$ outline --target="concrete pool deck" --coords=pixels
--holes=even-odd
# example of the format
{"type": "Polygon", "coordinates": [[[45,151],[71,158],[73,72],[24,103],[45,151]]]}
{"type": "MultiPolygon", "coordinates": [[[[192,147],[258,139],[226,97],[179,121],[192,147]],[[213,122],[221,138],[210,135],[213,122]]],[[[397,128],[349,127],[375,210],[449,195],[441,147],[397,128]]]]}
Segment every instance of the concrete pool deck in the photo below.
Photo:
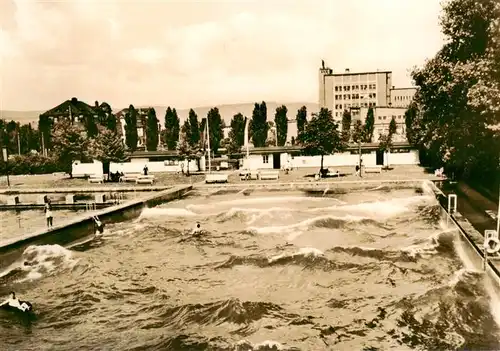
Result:
{"type": "Polygon", "coordinates": [[[4,268],[12,263],[21,256],[23,251],[30,245],[57,244],[63,246],[70,244],[95,234],[94,233],[94,223],[93,216],[98,216],[103,223],[118,222],[138,217],[144,207],[153,207],[166,202],[182,197],[192,189],[192,185],[182,185],[140,198],[135,199],[101,210],[86,213],[59,224],[50,229],[45,228],[23,236],[6,240],[0,243],[0,269],[4,268]]]}

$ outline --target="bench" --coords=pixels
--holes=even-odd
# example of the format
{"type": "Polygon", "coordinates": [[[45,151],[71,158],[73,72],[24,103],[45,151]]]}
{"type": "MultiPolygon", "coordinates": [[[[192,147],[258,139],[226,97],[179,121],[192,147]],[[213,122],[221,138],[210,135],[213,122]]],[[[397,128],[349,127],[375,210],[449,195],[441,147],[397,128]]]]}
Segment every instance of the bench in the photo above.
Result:
{"type": "Polygon", "coordinates": [[[258,180],[260,177],[260,171],[256,170],[246,170],[240,172],[240,180],[258,180]]]}
{"type": "Polygon", "coordinates": [[[338,170],[331,172],[332,171],[328,171],[323,177],[325,178],[336,177],[340,177],[340,172],[338,170]]]}
{"type": "Polygon", "coordinates": [[[126,173],[121,177],[120,178],[120,182],[128,182],[128,181],[132,182],[136,182],[137,178],[142,175],[139,173],[126,173]]]}
{"type": "Polygon", "coordinates": [[[228,181],[228,175],[226,174],[209,174],[207,175],[206,176],[205,183],[209,184],[210,183],[227,183],[228,181]]]}
{"type": "Polygon", "coordinates": [[[102,184],[104,182],[104,178],[103,175],[92,175],[88,178],[88,182],[91,183],[97,183],[102,184]]]}
{"type": "Polygon", "coordinates": [[[260,180],[278,180],[279,178],[279,171],[261,171],[260,174],[260,180]]]}
{"type": "Polygon", "coordinates": [[[136,184],[148,184],[148,183],[152,185],[154,183],[155,179],[154,175],[140,175],[135,179],[136,184]]]}
{"type": "Polygon", "coordinates": [[[369,167],[365,167],[364,170],[365,173],[381,173],[382,171],[382,166],[371,166],[369,167]]]}

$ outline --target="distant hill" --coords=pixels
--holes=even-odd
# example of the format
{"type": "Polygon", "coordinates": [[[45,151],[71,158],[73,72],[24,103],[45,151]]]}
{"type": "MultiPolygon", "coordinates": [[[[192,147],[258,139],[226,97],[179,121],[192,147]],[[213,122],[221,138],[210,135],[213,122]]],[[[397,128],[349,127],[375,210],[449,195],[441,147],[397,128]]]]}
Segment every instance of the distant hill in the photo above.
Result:
{"type": "MultiPolygon", "coordinates": [[[[294,119],[299,108],[306,106],[309,114],[313,112],[317,112],[319,108],[317,103],[298,102],[266,102],[268,113],[268,120],[273,120],[275,111],[278,106],[285,105],[288,109],[288,119],[294,119]]],[[[239,104],[228,104],[216,106],[219,110],[227,126],[229,126],[231,119],[235,114],[240,113],[247,117],[251,118],[254,105],[254,103],[241,103],[239,104]]],[[[0,118],[8,121],[12,120],[21,122],[23,124],[32,123],[33,128],[37,126],[39,115],[46,111],[20,111],[0,110],[0,118]]],[[[206,106],[193,108],[197,114],[199,119],[206,117],[207,113],[214,106],[206,106]]],[[[157,117],[163,125],[165,113],[168,106],[154,106],[157,117]]],[[[189,109],[177,109],[178,115],[182,123],[188,117],[189,109]]],[[[115,113],[122,109],[114,109],[115,113]]],[[[143,105],[138,107],[151,107],[143,105]]]]}
{"type": "Polygon", "coordinates": [[[32,127],[37,127],[38,123],[39,115],[46,111],[18,111],[4,110],[0,110],[0,119],[8,121],[14,120],[19,122],[22,124],[32,123],[32,127]]]}

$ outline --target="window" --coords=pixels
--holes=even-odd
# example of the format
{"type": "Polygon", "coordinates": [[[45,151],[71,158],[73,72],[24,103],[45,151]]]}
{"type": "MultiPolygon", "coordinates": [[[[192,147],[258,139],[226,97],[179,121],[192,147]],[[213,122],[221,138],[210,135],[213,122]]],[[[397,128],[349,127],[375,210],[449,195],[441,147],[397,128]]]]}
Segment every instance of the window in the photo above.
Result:
{"type": "Polygon", "coordinates": [[[383,116],[383,120],[386,120],[386,116],[383,116]]]}
{"type": "Polygon", "coordinates": [[[335,86],[335,91],[338,91],[339,90],[339,86],[335,86]]]}
{"type": "Polygon", "coordinates": [[[373,98],[376,98],[376,93],[372,93],[373,98]]]}
{"type": "Polygon", "coordinates": [[[267,155],[263,155],[263,162],[264,164],[268,164],[269,162],[269,156],[267,155]]]}

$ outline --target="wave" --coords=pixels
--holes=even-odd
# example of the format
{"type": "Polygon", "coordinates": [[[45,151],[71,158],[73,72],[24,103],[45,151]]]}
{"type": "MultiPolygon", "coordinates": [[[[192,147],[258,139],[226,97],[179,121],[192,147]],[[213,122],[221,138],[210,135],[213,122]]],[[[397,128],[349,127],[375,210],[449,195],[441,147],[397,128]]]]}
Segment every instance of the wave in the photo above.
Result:
{"type": "Polygon", "coordinates": [[[78,259],[74,258],[72,252],[59,245],[33,245],[26,248],[20,259],[13,264],[0,274],[0,285],[36,280],[64,270],[72,270],[78,262],[78,259]]]}
{"type": "Polygon", "coordinates": [[[484,273],[480,271],[467,269],[457,270],[451,280],[429,290],[422,294],[409,298],[404,298],[393,306],[403,310],[397,321],[399,329],[396,333],[400,341],[412,347],[428,349],[488,349],[500,347],[500,330],[495,322],[489,306],[489,297],[483,286],[484,273]]]}
{"type": "Polygon", "coordinates": [[[169,307],[160,312],[157,318],[165,322],[165,325],[176,326],[184,326],[187,324],[210,325],[219,325],[225,323],[230,323],[240,325],[255,322],[265,317],[284,319],[296,318],[296,315],[287,313],[278,305],[269,302],[257,301],[241,301],[235,298],[202,304],[187,304],[173,307],[169,307]]]}
{"type": "Polygon", "coordinates": [[[322,251],[315,248],[302,248],[297,251],[292,253],[284,253],[268,257],[260,255],[240,256],[232,255],[225,262],[215,264],[215,269],[226,269],[244,265],[253,265],[262,268],[277,266],[294,265],[304,266],[306,268],[319,268],[327,271],[337,269],[347,269],[357,267],[357,264],[343,263],[337,263],[327,258],[322,251]]]}
{"type": "Polygon", "coordinates": [[[331,202],[331,199],[327,198],[318,198],[303,196],[277,196],[275,197],[247,197],[239,199],[235,199],[226,201],[220,201],[215,203],[207,204],[191,204],[185,207],[189,210],[202,209],[230,206],[255,205],[256,204],[276,204],[280,203],[285,204],[295,202],[297,203],[306,201],[311,202],[331,202]]]}
{"type": "Polygon", "coordinates": [[[228,210],[220,212],[215,215],[217,222],[224,222],[236,219],[245,220],[247,221],[247,224],[251,224],[260,219],[264,217],[272,218],[276,214],[282,216],[286,215],[290,216],[290,212],[296,212],[298,211],[289,208],[281,207],[273,207],[265,209],[233,207],[228,210]]]}
{"type": "Polygon", "coordinates": [[[152,208],[144,208],[139,218],[140,219],[144,218],[159,217],[167,216],[172,217],[179,217],[196,216],[197,214],[184,208],[173,208],[157,207],[152,208]]]}
{"type": "Polygon", "coordinates": [[[383,220],[411,211],[414,206],[424,203],[434,203],[436,199],[429,196],[423,196],[419,195],[415,196],[378,201],[362,202],[363,203],[344,205],[337,205],[328,207],[309,209],[308,212],[319,212],[330,211],[347,212],[351,214],[355,214],[374,219],[383,220]]]}
{"type": "Polygon", "coordinates": [[[291,225],[281,226],[259,227],[249,227],[248,230],[258,234],[281,233],[288,233],[291,231],[296,230],[305,231],[313,227],[321,228],[336,229],[344,228],[349,224],[355,223],[361,225],[375,225],[379,227],[387,229],[382,224],[375,220],[363,217],[355,216],[347,214],[348,215],[343,216],[325,215],[312,218],[291,225]]]}
{"type": "Polygon", "coordinates": [[[290,347],[276,341],[270,340],[262,341],[264,342],[253,343],[247,340],[241,340],[235,343],[230,342],[220,337],[207,338],[207,337],[195,334],[179,334],[164,338],[162,338],[158,341],[154,340],[146,345],[143,345],[134,350],[142,350],[146,349],[155,351],[166,350],[190,351],[197,350],[215,350],[248,351],[297,351],[301,349],[290,347]]]}

